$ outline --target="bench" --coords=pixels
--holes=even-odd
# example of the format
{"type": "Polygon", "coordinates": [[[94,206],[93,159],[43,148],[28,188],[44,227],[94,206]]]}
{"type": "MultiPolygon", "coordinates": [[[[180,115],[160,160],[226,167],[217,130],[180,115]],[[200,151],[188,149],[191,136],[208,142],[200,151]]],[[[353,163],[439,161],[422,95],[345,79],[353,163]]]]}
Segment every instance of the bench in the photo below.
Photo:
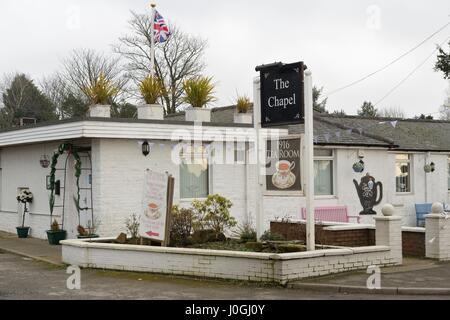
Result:
{"type": "MultiPolygon", "coordinates": [[[[316,207],[314,212],[315,220],[318,221],[335,222],[350,223],[350,219],[356,219],[359,224],[361,216],[352,216],[348,215],[347,206],[334,206],[332,207],[316,207]]],[[[301,213],[303,220],[306,220],[306,208],[302,208],[301,213]]]]}
{"type": "Polygon", "coordinates": [[[421,204],[415,204],[416,216],[416,225],[417,227],[421,227],[425,225],[425,215],[429,214],[431,212],[432,204],[430,203],[425,203],[421,204]]]}

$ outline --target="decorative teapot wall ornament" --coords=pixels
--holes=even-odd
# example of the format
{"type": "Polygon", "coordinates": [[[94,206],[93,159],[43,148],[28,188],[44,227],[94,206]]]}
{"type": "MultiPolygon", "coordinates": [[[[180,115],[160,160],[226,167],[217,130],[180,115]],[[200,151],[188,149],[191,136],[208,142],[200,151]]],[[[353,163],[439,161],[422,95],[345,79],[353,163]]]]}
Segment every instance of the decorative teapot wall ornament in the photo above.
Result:
{"type": "Polygon", "coordinates": [[[355,186],[363,209],[360,213],[360,215],[374,215],[378,214],[373,210],[373,207],[381,203],[383,194],[383,187],[381,182],[376,182],[374,177],[373,177],[368,173],[363,178],[362,176],[360,184],[354,179],[353,181],[355,186]],[[378,192],[379,187],[379,197],[377,200],[378,192]]]}

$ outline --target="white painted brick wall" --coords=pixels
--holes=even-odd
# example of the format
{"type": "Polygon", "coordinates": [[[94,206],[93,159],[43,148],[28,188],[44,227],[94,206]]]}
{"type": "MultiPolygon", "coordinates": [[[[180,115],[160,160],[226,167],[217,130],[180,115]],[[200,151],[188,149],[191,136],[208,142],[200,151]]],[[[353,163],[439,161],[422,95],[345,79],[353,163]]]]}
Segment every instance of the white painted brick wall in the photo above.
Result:
{"type": "Polygon", "coordinates": [[[426,234],[425,238],[426,244],[426,257],[429,258],[437,259],[441,261],[446,261],[450,260],[450,219],[443,215],[435,214],[431,214],[426,216],[426,234]]]}

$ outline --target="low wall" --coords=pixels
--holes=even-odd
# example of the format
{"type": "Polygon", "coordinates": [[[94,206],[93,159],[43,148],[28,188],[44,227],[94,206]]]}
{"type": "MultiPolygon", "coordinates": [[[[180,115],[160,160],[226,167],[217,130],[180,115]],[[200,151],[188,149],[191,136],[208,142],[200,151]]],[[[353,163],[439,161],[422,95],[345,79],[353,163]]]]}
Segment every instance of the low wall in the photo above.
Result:
{"type": "Polygon", "coordinates": [[[387,266],[401,264],[401,258],[388,246],[383,245],[367,247],[319,250],[307,252],[281,254],[240,252],[196,249],[157,247],[100,243],[110,239],[103,238],[94,241],[84,240],[66,240],[61,242],[63,262],[72,265],[88,268],[94,268],[133,271],[227,279],[264,282],[273,282],[285,285],[288,281],[354,270],[365,269],[370,265],[387,266]]]}
{"type": "Polygon", "coordinates": [[[402,227],[402,248],[404,256],[421,257],[426,257],[425,232],[425,228],[418,228],[402,227]]]}
{"type": "MultiPolygon", "coordinates": [[[[371,246],[375,244],[375,231],[373,227],[362,225],[353,225],[349,226],[341,224],[332,224],[324,223],[324,224],[315,224],[316,236],[316,244],[351,247],[356,247],[371,246]]],[[[304,221],[286,223],[280,222],[271,222],[271,232],[277,233],[283,235],[288,240],[297,240],[305,242],[306,240],[306,225],[304,221]]]]}
{"type": "MultiPolygon", "coordinates": [[[[316,235],[316,244],[349,247],[358,247],[371,246],[375,245],[375,230],[374,226],[366,225],[325,223],[315,225],[316,235]]],[[[421,257],[425,257],[425,228],[402,227],[402,250],[404,256],[421,257]]],[[[272,221],[270,231],[276,233],[283,235],[288,240],[293,240],[306,241],[306,225],[304,221],[290,222],[289,223],[272,221]]]]}

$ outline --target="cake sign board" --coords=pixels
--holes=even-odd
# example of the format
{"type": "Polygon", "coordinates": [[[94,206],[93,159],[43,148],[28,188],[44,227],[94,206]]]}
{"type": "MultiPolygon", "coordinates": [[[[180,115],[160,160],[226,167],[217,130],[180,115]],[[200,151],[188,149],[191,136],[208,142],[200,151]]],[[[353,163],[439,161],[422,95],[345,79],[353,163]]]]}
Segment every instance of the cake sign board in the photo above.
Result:
{"type": "Polygon", "coordinates": [[[173,188],[174,182],[173,178],[166,173],[162,173],[151,170],[147,170],[145,174],[144,180],[141,217],[140,220],[139,235],[143,238],[161,242],[163,246],[168,244],[169,239],[170,214],[173,198],[173,188]]]}
{"type": "Polygon", "coordinates": [[[261,127],[265,128],[290,124],[300,124],[304,122],[304,66],[303,62],[288,64],[283,64],[279,63],[275,64],[257,67],[257,70],[260,71],[261,91],[261,127]]]}

